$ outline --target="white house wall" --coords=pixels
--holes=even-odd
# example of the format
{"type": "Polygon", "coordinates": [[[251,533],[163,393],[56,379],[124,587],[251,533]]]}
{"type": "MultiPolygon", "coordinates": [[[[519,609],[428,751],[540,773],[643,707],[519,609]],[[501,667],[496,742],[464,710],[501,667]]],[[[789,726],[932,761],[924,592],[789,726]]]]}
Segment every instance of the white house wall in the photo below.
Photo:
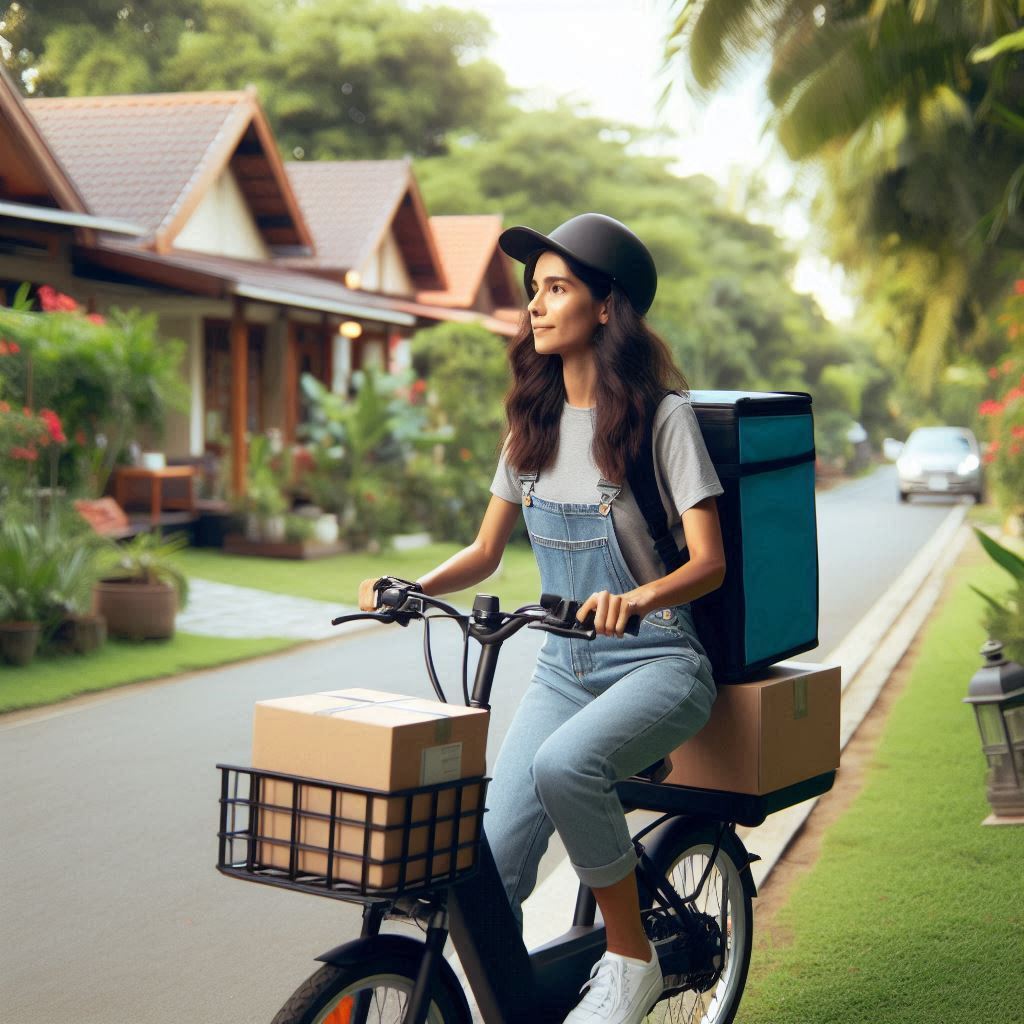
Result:
{"type": "Polygon", "coordinates": [[[362,289],[392,295],[415,296],[415,289],[392,231],[389,230],[379,245],[363,266],[359,268],[362,289]]]}
{"type": "Polygon", "coordinates": [[[253,217],[250,208],[229,166],[223,172],[206,194],[173,242],[175,248],[240,258],[259,260],[268,259],[270,254],[253,217]]]}

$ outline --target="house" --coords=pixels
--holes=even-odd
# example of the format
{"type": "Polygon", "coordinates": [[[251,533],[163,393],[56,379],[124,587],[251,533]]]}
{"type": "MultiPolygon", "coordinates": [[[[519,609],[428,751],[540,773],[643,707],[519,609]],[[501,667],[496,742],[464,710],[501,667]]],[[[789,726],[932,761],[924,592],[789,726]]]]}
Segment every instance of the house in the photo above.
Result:
{"type": "Polygon", "coordinates": [[[363,367],[397,368],[407,361],[408,340],[418,327],[445,320],[480,321],[503,335],[515,330],[489,307],[508,298],[491,219],[479,230],[473,267],[464,269],[459,256],[451,264],[459,282],[449,282],[446,262],[457,247],[435,233],[408,161],[284,163],[254,91],[24,99],[0,68],[0,286],[8,302],[21,281],[52,285],[98,313],[119,306],[156,314],[162,335],[184,340],[187,353],[182,370],[193,398],[187,412],[169,415],[163,446],[172,462],[202,457],[208,450],[231,452],[233,491],[243,491],[247,434],[275,428],[291,440],[305,414],[299,380],[309,372],[335,391],[346,391],[353,371],[363,367]]]}
{"type": "MultiPolygon", "coordinates": [[[[284,257],[277,262],[357,288],[388,296],[394,309],[416,317],[416,327],[444,321],[482,322],[497,334],[514,334],[514,326],[493,316],[492,287],[502,303],[516,304],[515,292],[508,287],[508,259],[496,248],[501,218],[428,218],[410,160],[404,160],[287,162],[287,172],[314,237],[314,253],[308,256],[284,257]],[[474,221],[473,225],[439,235],[434,226],[439,222],[474,221]],[[452,286],[451,273],[460,273],[458,288],[452,286]],[[469,302],[460,301],[467,289],[474,294],[469,302]],[[465,267],[467,250],[472,267],[465,267]]],[[[361,349],[338,354],[352,370],[367,366],[394,371],[408,365],[408,340],[413,330],[395,328],[384,339],[380,334],[363,336],[361,349]]]]}
{"type": "Polygon", "coordinates": [[[68,171],[92,214],[127,219],[142,231],[129,239],[101,233],[92,245],[75,248],[74,274],[91,282],[91,300],[100,311],[110,305],[129,304],[158,315],[162,333],[185,340],[188,353],[184,369],[193,399],[189,413],[169,418],[165,447],[170,458],[199,457],[208,449],[231,449],[234,490],[244,488],[245,433],[277,428],[292,439],[302,414],[299,376],[306,370],[330,386],[338,386],[335,355],[341,339],[365,333],[367,341],[418,323],[414,315],[394,309],[386,296],[365,292],[287,264],[314,254],[314,242],[254,91],[35,99],[24,103],[48,145],[68,171]]]}

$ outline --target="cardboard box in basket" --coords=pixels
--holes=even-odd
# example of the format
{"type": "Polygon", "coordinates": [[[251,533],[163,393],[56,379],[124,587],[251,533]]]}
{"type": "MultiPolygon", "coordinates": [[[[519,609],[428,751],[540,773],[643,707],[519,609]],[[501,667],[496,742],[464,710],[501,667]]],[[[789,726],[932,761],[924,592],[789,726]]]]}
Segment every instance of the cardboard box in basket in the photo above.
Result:
{"type": "MultiPolygon", "coordinates": [[[[368,689],[347,689],[258,702],[254,711],[253,768],[389,792],[485,774],[488,712],[368,689]]],[[[333,878],[360,882],[364,860],[381,861],[402,856],[402,829],[385,829],[405,821],[407,798],[346,793],[337,802],[336,813],[349,823],[335,825],[334,849],[350,856],[334,857],[333,878]]],[[[302,788],[298,842],[317,849],[299,851],[298,871],[325,876],[330,832],[329,821],[313,816],[330,814],[331,795],[328,790],[302,788]]],[[[427,824],[410,830],[405,882],[422,881],[427,869],[426,853],[430,836],[427,824]]],[[[463,789],[457,840],[464,843],[474,838],[481,786],[476,784],[463,789]]],[[[264,810],[260,814],[257,833],[261,839],[290,840],[292,832],[291,811],[264,810]]],[[[265,779],[260,802],[288,808],[293,804],[293,784],[265,779]]],[[[283,843],[259,842],[257,857],[263,865],[289,868],[289,847],[283,843]]],[[[400,864],[371,864],[365,881],[375,889],[397,885],[400,864]]],[[[452,820],[437,824],[432,850],[441,852],[452,843],[452,820]]],[[[412,797],[412,821],[425,821],[431,817],[431,795],[412,797]]],[[[452,815],[456,804],[453,790],[441,791],[437,815],[452,815]]],[[[450,854],[437,852],[431,864],[431,877],[450,871],[450,854]]],[[[458,852],[457,867],[472,866],[474,847],[458,852]]]]}
{"type": "Polygon", "coordinates": [[[757,795],[763,795],[838,768],[839,763],[840,667],[794,662],[785,662],[765,670],[762,680],[720,686],[710,719],[701,731],[670,754],[672,769],[665,783],[757,795]]]}

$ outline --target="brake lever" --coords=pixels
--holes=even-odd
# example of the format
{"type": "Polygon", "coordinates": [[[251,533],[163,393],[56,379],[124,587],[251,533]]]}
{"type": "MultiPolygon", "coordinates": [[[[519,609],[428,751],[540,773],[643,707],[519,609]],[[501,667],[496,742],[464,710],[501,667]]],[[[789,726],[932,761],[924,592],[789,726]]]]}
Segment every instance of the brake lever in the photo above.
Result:
{"type": "Polygon", "coordinates": [[[339,616],[331,620],[331,625],[336,626],[348,622],[367,619],[386,623],[390,623],[396,621],[396,614],[391,611],[386,612],[370,612],[339,616]]]}
{"type": "Polygon", "coordinates": [[[551,625],[542,620],[537,620],[529,624],[527,628],[543,630],[554,635],[575,639],[594,640],[597,634],[593,628],[587,629],[579,627],[563,627],[551,625]]]}

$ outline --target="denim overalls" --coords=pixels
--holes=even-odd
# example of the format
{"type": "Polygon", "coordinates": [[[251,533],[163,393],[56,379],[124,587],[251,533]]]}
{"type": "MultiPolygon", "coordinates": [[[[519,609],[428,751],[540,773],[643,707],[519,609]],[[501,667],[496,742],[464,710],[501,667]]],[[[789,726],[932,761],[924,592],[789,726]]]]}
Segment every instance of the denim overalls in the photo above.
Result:
{"type": "MultiPolygon", "coordinates": [[[[516,917],[521,922],[521,903],[535,886],[538,864],[556,827],[581,882],[592,887],[604,887],[623,879],[634,869],[636,860],[625,817],[613,785],[650,765],[695,734],[707,721],[716,692],[709,662],[695,632],[688,604],[651,613],[642,623],[638,637],[598,637],[591,642],[547,635],[529,686],[502,745],[488,794],[485,830],[516,917]]],[[[582,602],[597,590],[620,594],[638,587],[622,556],[614,531],[612,506],[622,487],[600,480],[598,504],[555,503],[533,494],[537,476],[520,476],[524,515],[540,571],[543,591],[582,602]]]]}

